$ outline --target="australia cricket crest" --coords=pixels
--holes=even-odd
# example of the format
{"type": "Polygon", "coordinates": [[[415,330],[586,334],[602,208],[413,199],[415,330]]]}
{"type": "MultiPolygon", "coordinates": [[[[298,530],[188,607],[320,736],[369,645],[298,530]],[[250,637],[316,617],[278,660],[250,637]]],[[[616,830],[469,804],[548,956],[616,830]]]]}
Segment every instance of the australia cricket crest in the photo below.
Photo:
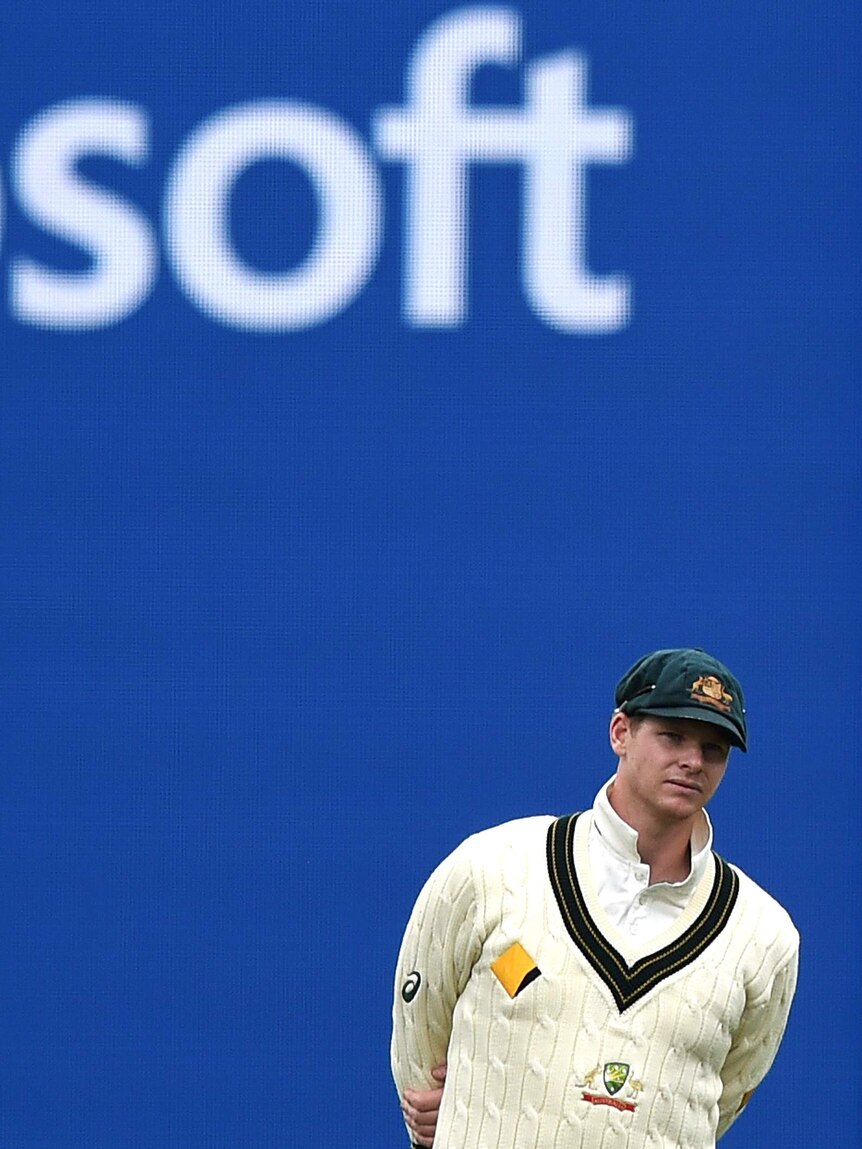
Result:
{"type": "Polygon", "coordinates": [[[608,1062],[601,1066],[596,1066],[583,1076],[581,1084],[583,1088],[582,1099],[589,1104],[609,1106],[618,1110],[632,1112],[636,1109],[636,1098],[643,1088],[642,1083],[631,1076],[631,1068],[629,1064],[621,1062],[608,1062]]]}
{"type": "Polygon", "coordinates": [[[603,1080],[605,1087],[610,1095],[615,1095],[622,1089],[629,1075],[630,1070],[630,1066],[626,1064],[618,1062],[613,1062],[605,1064],[603,1072],[603,1080]]]}

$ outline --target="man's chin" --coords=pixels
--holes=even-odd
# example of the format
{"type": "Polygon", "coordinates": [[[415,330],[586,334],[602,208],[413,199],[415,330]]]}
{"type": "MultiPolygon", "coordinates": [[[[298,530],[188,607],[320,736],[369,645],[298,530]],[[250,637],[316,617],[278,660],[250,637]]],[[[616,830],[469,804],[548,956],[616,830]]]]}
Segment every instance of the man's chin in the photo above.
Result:
{"type": "Polygon", "coordinates": [[[664,789],[664,805],[666,809],[676,812],[679,817],[689,817],[701,810],[704,805],[704,797],[702,792],[698,789],[674,783],[667,783],[664,789]]]}

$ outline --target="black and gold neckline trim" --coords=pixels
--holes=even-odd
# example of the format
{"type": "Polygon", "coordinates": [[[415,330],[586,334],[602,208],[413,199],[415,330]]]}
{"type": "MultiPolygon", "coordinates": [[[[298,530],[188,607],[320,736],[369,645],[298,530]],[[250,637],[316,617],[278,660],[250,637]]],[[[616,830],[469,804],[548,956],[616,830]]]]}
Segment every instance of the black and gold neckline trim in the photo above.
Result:
{"type": "Polygon", "coordinates": [[[739,880],[735,872],[721,857],[714,853],[715,875],[712,888],[703,909],[694,922],[673,942],[629,966],[600,930],[589,912],[578,878],[574,860],[574,832],[579,813],[557,818],[549,827],[547,837],[547,859],[550,882],[566,928],[571,938],[610,991],[621,1014],[645,995],[659,982],[695,960],[725,927],[735,903],[739,889],[739,880]]]}

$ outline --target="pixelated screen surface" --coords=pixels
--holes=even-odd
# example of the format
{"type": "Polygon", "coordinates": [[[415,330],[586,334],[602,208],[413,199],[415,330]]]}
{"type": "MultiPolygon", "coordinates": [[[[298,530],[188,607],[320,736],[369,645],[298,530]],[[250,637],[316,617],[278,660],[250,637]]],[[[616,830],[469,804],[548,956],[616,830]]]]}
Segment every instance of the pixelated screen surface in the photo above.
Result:
{"type": "Polygon", "coordinates": [[[0,122],[0,253],[3,708],[0,1143],[6,1149],[246,1149],[303,1143],[405,1145],[388,1055],[392,968],[412,900],[431,868],[469,832],[516,816],[583,808],[614,769],[606,732],[616,679],[642,653],[661,646],[702,645],[734,668],[747,690],[751,752],[735,756],[712,808],[717,848],[787,905],[803,935],[799,995],[777,1063],[724,1145],[859,1146],[859,426],[859,44],[855,6],[802,3],[465,5],[332,2],[110,5],[98,0],[35,1],[4,12],[0,122]]]}

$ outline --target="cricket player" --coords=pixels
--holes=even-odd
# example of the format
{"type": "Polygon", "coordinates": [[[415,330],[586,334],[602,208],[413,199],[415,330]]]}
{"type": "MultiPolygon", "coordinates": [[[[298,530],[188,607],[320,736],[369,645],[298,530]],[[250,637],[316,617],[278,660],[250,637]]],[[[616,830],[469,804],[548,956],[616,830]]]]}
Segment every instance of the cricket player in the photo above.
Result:
{"type": "Polygon", "coordinates": [[[609,734],[618,769],[582,813],[522,818],[478,833],[464,841],[432,874],[417,899],[404,936],[396,971],[391,1061],[409,1136],[414,1145],[456,1149],[710,1149],[740,1114],[773,1062],[783,1035],[796,985],[799,936],[787,912],[747,875],[713,851],[713,830],[705,808],[724,777],[731,748],[748,749],[743,690],[728,668],[700,649],[667,649],[642,657],[617,685],[609,734]]]}

